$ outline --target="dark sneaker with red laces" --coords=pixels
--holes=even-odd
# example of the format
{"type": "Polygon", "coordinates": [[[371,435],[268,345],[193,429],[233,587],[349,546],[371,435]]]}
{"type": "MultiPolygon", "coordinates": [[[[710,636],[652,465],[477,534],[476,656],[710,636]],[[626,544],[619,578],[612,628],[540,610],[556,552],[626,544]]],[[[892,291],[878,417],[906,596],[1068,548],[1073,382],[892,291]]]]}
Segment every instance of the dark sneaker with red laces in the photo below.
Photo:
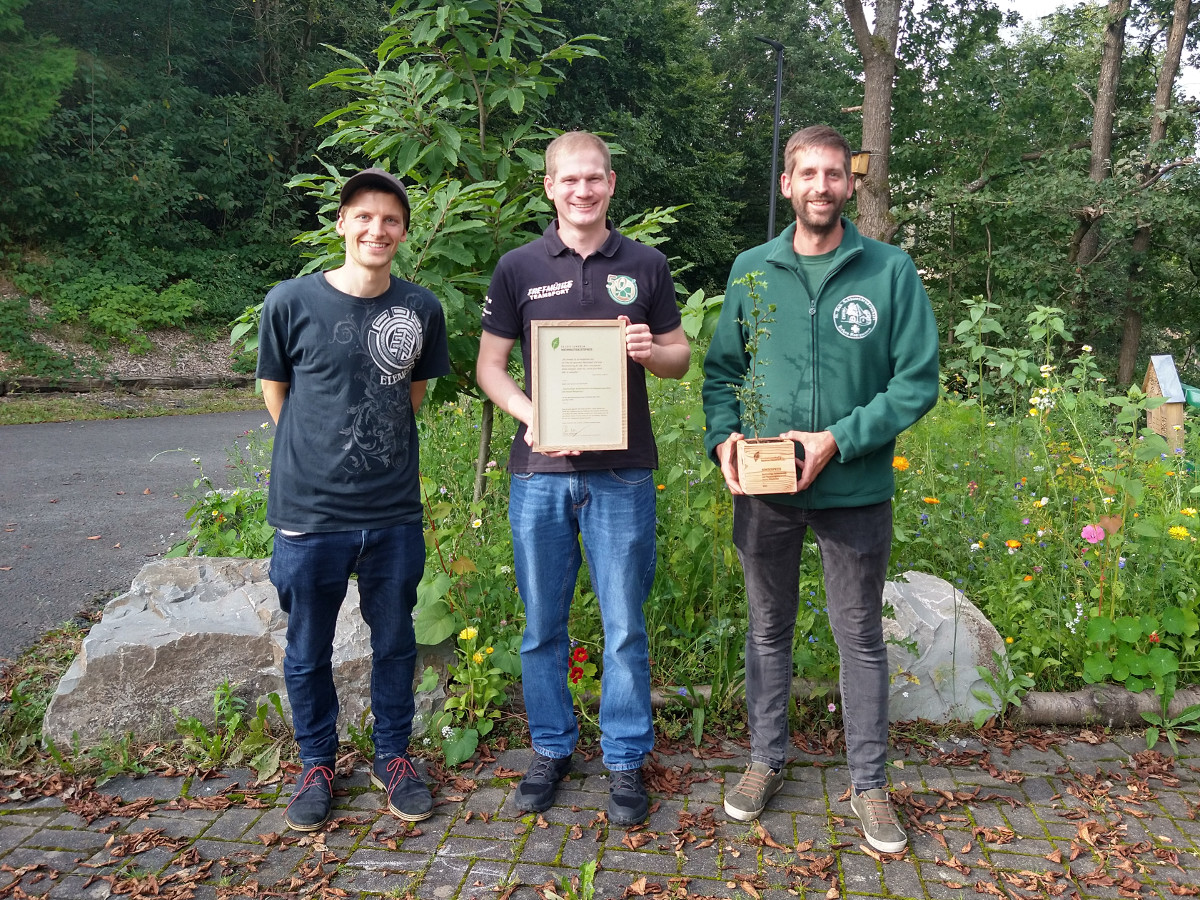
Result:
{"type": "Polygon", "coordinates": [[[330,819],[332,800],[332,782],[334,775],[331,764],[315,764],[304,766],[295,791],[285,811],[285,822],[289,828],[303,832],[319,831],[330,819]]]}
{"type": "Polygon", "coordinates": [[[389,758],[376,758],[371,770],[371,782],[386,792],[389,812],[403,820],[412,822],[421,821],[431,816],[433,804],[431,793],[407,756],[396,756],[389,758]]]}

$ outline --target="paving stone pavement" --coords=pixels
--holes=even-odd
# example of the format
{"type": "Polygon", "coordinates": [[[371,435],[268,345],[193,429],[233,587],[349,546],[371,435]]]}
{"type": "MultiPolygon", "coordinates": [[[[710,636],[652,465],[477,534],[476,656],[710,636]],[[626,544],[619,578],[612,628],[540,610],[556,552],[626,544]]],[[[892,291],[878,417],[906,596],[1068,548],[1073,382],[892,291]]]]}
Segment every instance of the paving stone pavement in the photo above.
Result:
{"type": "Polygon", "coordinates": [[[512,805],[513,789],[531,751],[510,751],[438,790],[433,818],[413,826],[389,816],[363,765],[337,779],[335,820],[322,832],[304,836],[287,830],[282,819],[291,784],[255,785],[249,771],[227,770],[214,777],[118,777],[81,796],[24,797],[19,787],[0,795],[0,897],[105,898],[115,895],[207,900],[237,896],[533,900],[551,880],[561,886],[588,861],[596,860],[595,897],[657,896],[685,898],[962,898],[982,894],[1019,900],[1036,897],[1096,898],[1193,896],[1200,874],[1200,741],[1180,746],[1178,756],[1146,751],[1141,734],[1086,739],[1074,735],[1001,749],[972,739],[951,739],[894,750],[889,775],[911,841],[907,852],[888,859],[867,849],[849,808],[844,758],[797,754],[784,785],[758,823],[729,822],[721,808],[726,779],[731,788],[748,761],[743,747],[722,744],[717,755],[655,753],[646,771],[650,784],[677,792],[651,792],[655,804],[647,826],[627,831],[605,822],[607,779],[601,761],[576,758],[570,779],[562,784],[557,805],[540,816],[520,815],[512,805]]]}

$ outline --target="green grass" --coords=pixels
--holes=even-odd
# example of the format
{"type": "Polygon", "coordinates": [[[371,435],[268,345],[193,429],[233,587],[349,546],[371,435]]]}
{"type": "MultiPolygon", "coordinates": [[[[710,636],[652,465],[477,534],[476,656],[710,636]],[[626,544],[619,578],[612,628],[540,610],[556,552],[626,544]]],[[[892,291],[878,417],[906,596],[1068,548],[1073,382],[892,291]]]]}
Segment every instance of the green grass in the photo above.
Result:
{"type": "Polygon", "coordinates": [[[52,422],[150,417],[187,414],[198,414],[260,409],[266,414],[262,399],[252,388],[213,389],[178,391],[149,391],[138,394],[97,393],[62,396],[35,394],[20,394],[0,398],[0,425],[34,424],[52,422]]]}
{"type": "Polygon", "coordinates": [[[42,718],[62,676],[77,654],[91,624],[72,620],[44,634],[36,644],[0,671],[0,691],[5,702],[0,711],[0,767],[10,768],[45,759],[40,750],[42,718]]]}

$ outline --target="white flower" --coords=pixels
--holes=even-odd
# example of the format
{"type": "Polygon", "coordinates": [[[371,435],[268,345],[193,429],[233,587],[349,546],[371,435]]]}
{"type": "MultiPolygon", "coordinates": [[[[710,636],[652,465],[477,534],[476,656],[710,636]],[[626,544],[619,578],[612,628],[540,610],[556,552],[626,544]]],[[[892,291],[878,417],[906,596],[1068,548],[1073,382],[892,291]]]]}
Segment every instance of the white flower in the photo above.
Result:
{"type": "Polygon", "coordinates": [[[1091,353],[1093,349],[1092,345],[1084,344],[1082,347],[1082,351],[1086,353],[1091,353]]]}
{"type": "Polygon", "coordinates": [[[453,730],[450,726],[444,726],[441,731],[442,737],[447,740],[452,738],[454,733],[453,730]]]}

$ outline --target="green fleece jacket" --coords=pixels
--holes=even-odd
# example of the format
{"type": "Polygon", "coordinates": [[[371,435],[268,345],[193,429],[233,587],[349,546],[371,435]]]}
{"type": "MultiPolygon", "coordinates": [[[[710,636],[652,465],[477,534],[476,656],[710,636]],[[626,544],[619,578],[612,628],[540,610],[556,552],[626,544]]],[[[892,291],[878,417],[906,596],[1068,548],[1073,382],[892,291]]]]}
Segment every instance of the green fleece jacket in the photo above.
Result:
{"type": "Polygon", "coordinates": [[[766,419],[759,436],[776,436],[790,430],[832,433],[839,450],[806,492],[769,495],[770,501],[806,508],[865,506],[891,498],[894,492],[893,457],[896,437],[933,407],[938,395],[938,330],[931,306],[911,258],[898,248],[861,236],[855,226],[844,217],[845,234],[815,295],[810,295],[793,247],[794,223],[774,240],[739,255],[732,268],[720,317],[704,363],[703,405],[707,422],[706,449],[715,460],[715,448],[735,431],[750,435],[742,420],[742,407],[734,391],[746,380],[751,360],[746,348],[752,304],[746,286],[733,283],[749,273],[756,273],[761,310],[775,305],[757,351],[766,419]]]}

